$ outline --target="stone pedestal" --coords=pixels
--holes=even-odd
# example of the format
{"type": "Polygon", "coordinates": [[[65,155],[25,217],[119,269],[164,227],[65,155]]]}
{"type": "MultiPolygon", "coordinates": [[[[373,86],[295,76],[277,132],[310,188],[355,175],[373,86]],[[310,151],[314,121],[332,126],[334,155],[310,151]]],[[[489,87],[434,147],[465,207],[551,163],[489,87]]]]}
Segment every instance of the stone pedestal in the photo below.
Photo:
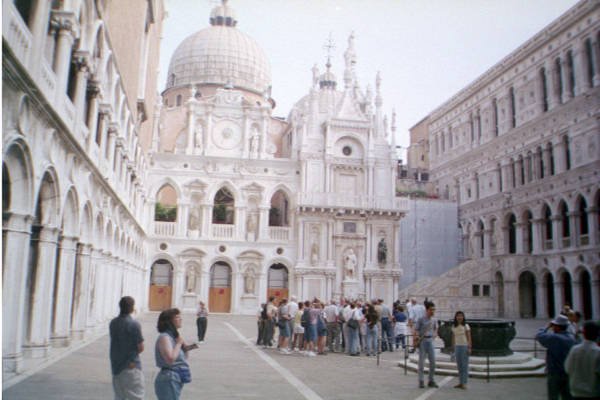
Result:
{"type": "Polygon", "coordinates": [[[351,299],[356,299],[360,296],[359,282],[355,280],[344,280],[342,283],[342,294],[344,298],[351,299]]]}
{"type": "Polygon", "coordinates": [[[183,293],[182,311],[187,312],[195,312],[197,308],[198,301],[197,299],[198,295],[195,293],[188,292],[184,294],[183,293]]]}

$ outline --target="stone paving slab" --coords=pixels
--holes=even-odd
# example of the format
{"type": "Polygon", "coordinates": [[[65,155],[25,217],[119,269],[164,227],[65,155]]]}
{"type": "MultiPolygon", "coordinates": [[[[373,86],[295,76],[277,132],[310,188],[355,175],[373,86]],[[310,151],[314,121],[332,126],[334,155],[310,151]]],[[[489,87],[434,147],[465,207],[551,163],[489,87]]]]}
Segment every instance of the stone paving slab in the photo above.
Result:
{"type": "MultiPolygon", "coordinates": [[[[437,376],[437,382],[446,384],[437,390],[417,389],[417,374],[410,372],[406,375],[397,365],[398,353],[383,353],[379,367],[374,357],[354,357],[338,354],[329,354],[325,356],[307,357],[299,354],[283,355],[272,349],[257,348],[253,343],[256,336],[256,320],[250,316],[209,315],[207,342],[190,354],[193,382],[184,387],[182,399],[257,399],[274,398],[319,400],[324,399],[418,399],[522,399],[541,400],[546,398],[545,378],[501,379],[488,383],[483,380],[471,380],[467,391],[452,388],[457,382],[456,378],[437,376]]],[[[96,341],[74,352],[4,391],[3,398],[24,400],[95,399],[112,399],[112,389],[108,356],[109,336],[104,336],[96,341]]],[[[154,365],[154,345],[157,335],[155,328],[158,312],[140,316],[146,348],[141,357],[146,381],[146,399],[154,399],[153,381],[158,370],[154,365]]],[[[195,340],[194,316],[187,313],[184,317],[184,337],[190,341],[195,340]]]]}

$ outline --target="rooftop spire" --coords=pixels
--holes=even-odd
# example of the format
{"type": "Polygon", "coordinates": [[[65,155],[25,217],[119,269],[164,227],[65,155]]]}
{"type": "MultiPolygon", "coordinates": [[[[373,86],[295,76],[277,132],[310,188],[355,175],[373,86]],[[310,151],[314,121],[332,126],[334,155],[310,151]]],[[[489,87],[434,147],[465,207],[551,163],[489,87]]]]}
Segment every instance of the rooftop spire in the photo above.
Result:
{"type": "Polygon", "coordinates": [[[335,45],[331,33],[330,33],[328,38],[325,43],[323,47],[327,52],[327,56],[326,71],[320,78],[319,84],[320,88],[329,88],[336,89],[336,80],[335,76],[331,71],[331,52],[335,49],[335,45]]]}
{"type": "Polygon", "coordinates": [[[344,54],[345,63],[344,80],[346,89],[349,89],[353,87],[353,83],[355,80],[355,73],[356,55],[354,47],[354,32],[352,32],[348,39],[348,47],[344,54]]]}

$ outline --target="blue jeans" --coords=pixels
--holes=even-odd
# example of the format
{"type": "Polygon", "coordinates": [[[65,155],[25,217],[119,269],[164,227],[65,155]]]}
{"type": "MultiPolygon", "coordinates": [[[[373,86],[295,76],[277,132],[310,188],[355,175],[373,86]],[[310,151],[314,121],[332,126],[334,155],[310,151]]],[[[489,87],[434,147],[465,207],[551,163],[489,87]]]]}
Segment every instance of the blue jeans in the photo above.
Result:
{"type": "Polygon", "coordinates": [[[382,345],[382,351],[393,351],[394,335],[394,331],[393,326],[388,318],[383,318],[381,321],[382,333],[381,331],[382,345]]]}
{"type": "Polygon", "coordinates": [[[156,378],[154,383],[155,391],[158,400],[178,400],[180,396],[183,385],[180,380],[179,376],[176,372],[169,370],[162,369],[158,374],[156,378]]]}
{"type": "Polygon", "coordinates": [[[435,368],[435,353],[433,339],[429,338],[423,338],[419,345],[419,353],[418,370],[419,382],[424,382],[424,367],[425,357],[428,356],[429,364],[429,382],[434,382],[435,368]]]}
{"type": "Polygon", "coordinates": [[[459,374],[459,383],[465,385],[467,384],[469,370],[468,372],[469,355],[468,350],[468,345],[456,345],[454,350],[455,354],[455,357],[459,374]]]}
{"type": "Polygon", "coordinates": [[[366,351],[367,355],[371,355],[369,354],[376,355],[377,353],[377,347],[378,329],[377,324],[375,324],[372,329],[367,326],[367,330],[366,351]]]}

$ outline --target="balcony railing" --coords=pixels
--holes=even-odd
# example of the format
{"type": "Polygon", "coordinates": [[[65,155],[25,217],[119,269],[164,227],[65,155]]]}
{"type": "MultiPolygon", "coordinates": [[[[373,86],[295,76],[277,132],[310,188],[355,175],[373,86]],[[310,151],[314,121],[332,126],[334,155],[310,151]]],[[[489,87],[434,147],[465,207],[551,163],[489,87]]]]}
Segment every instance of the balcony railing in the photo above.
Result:
{"type": "Polygon", "coordinates": [[[408,198],[399,198],[388,196],[370,196],[354,195],[350,193],[299,193],[297,202],[299,206],[330,207],[355,208],[368,210],[372,209],[379,210],[408,211],[408,198]]]}
{"type": "Polygon", "coordinates": [[[26,66],[27,66],[32,44],[32,35],[27,26],[22,19],[19,13],[12,2],[3,2],[3,38],[7,43],[17,58],[26,66]]]}
{"type": "Polygon", "coordinates": [[[288,227],[280,227],[270,226],[269,229],[269,236],[271,240],[282,241],[288,241],[290,237],[290,228],[288,227]]]}
{"type": "Polygon", "coordinates": [[[562,247],[565,248],[569,247],[570,245],[570,237],[563,237],[562,240],[562,247]]]}
{"type": "Polygon", "coordinates": [[[235,225],[225,224],[212,224],[212,236],[213,238],[217,238],[228,239],[233,238],[234,234],[234,229],[235,225]]]}
{"type": "Polygon", "coordinates": [[[544,245],[544,249],[547,250],[552,250],[554,246],[553,244],[553,240],[551,239],[547,239],[549,240],[545,240],[544,245]]]}
{"type": "Polygon", "coordinates": [[[587,234],[582,234],[580,237],[580,242],[581,246],[586,246],[590,244],[589,237],[589,235],[587,234]]]}
{"type": "Polygon", "coordinates": [[[156,221],[154,222],[155,230],[155,234],[161,236],[175,236],[176,226],[176,222],[170,222],[156,221]]]}

